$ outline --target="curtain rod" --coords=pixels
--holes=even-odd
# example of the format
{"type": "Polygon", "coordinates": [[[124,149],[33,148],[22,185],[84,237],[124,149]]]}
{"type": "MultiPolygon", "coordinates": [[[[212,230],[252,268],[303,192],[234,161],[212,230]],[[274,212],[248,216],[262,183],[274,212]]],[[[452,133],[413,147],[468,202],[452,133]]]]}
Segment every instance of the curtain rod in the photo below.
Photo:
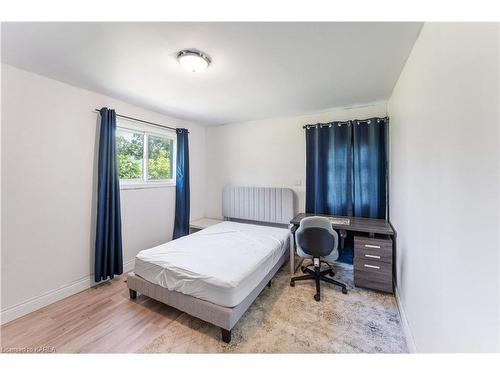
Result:
{"type": "Polygon", "coordinates": [[[386,121],[390,119],[387,115],[386,117],[380,118],[375,118],[363,120],[359,120],[339,121],[334,121],[327,123],[321,123],[304,125],[303,128],[304,129],[314,128],[319,127],[331,127],[334,122],[337,122],[338,126],[348,124],[355,123],[355,122],[359,124],[362,123],[370,124],[372,119],[377,120],[377,123],[379,123],[381,119],[386,121]]]}
{"type": "MultiPolygon", "coordinates": [[[[134,121],[151,125],[163,128],[169,129],[175,131],[177,131],[177,128],[175,128],[164,125],[143,120],[128,116],[116,113],[116,116],[119,117],[134,121]]],[[[96,109],[94,109],[94,112],[100,113],[100,110],[96,109]]]]}

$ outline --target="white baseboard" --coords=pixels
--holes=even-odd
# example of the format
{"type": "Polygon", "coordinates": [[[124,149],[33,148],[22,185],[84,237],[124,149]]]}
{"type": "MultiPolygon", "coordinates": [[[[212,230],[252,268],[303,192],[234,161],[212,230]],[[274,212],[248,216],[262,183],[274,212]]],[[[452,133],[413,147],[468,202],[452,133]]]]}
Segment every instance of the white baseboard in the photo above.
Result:
{"type": "Polygon", "coordinates": [[[409,325],[405,311],[400,298],[399,290],[397,286],[395,286],[395,296],[398,308],[400,314],[403,331],[405,336],[408,348],[410,353],[418,353],[418,351],[415,343],[414,338],[409,325]]]}
{"type": "MultiPolygon", "coordinates": [[[[61,287],[53,290],[36,297],[31,298],[15,305],[7,307],[1,310],[0,317],[0,323],[4,324],[37,310],[48,305],[90,288],[98,284],[94,280],[94,275],[92,274],[61,287]]],[[[123,269],[123,274],[127,273],[133,270],[134,263],[134,259],[124,262],[123,269]]]]}

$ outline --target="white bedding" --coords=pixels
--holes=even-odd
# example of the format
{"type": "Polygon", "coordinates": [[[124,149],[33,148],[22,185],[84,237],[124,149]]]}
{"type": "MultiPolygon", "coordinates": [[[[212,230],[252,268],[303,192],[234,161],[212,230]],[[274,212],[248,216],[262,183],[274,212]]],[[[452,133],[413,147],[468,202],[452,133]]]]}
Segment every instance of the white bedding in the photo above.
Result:
{"type": "Polygon", "coordinates": [[[195,233],[141,252],[136,256],[134,273],[151,282],[171,290],[183,293],[227,307],[233,307],[241,303],[269,272],[288,248],[289,231],[285,229],[226,221],[195,233]]]}

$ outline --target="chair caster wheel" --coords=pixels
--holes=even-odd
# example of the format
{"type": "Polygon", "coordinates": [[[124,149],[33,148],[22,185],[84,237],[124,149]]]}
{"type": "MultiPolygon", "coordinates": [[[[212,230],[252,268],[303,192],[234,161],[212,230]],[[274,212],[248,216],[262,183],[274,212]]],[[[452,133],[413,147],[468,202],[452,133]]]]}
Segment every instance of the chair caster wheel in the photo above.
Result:
{"type": "Polygon", "coordinates": [[[314,298],[316,301],[320,301],[320,296],[321,295],[317,294],[315,296],[314,294],[314,298]]]}
{"type": "Polygon", "coordinates": [[[293,281],[294,280],[290,281],[290,286],[293,287],[295,286],[295,282],[293,281]]]}
{"type": "Polygon", "coordinates": [[[330,277],[334,277],[335,275],[336,274],[332,271],[330,271],[329,274],[330,277]]]}
{"type": "Polygon", "coordinates": [[[343,294],[347,294],[347,289],[346,288],[342,288],[342,292],[343,294]]]}

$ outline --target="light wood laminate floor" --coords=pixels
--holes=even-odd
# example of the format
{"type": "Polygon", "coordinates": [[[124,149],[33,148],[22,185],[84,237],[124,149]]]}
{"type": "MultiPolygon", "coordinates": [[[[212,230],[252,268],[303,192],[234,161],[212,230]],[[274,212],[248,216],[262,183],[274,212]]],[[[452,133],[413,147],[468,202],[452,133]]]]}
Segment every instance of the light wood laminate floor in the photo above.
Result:
{"type": "Polygon", "coordinates": [[[323,283],[321,303],[314,301],[315,286],[313,282],[307,281],[299,283],[293,288],[289,285],[290,275],[284,266],[273,279],[271,288],[265,288],[233,330],[233,339],[229,345],[221,341],[219,328],[139,294],[136,300],[130,300],[124,276],[85,291],[50,305],[0,327],[2,352],[43,350],[56,353],[75,352],[93,353],[97,352],[120,353],[134,352],[151,353],[261,353],[396,353],[407,352],[407,348],[395,299],[393,295],[356,288],[353,284],[353,271],[352,266],[338,264],[336,278],[347,284],[349,294],[344,296],[336,286],[323,283]]]}
{"type": "Polygon", "coordinates": [[[141,295],[134,301],[130,300],[125,282],[126,276],[114,279],[50,305],[6,324],[1,326],[1,346],[3,352],[22,350],[30,351],[43,348],[47,351],[53,350],[57,353],[73,352],[84,352],[88,353],[97,352],[135,352],[158,336],[165,332],[166,327],[181,315],[180,311],[141,295]]]}

